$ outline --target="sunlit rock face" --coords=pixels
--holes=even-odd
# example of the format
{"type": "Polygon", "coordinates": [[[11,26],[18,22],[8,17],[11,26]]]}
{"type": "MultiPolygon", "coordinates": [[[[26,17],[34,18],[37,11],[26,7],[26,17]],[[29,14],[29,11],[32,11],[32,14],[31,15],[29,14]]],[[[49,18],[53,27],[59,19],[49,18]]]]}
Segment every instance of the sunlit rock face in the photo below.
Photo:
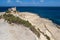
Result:
{"type": "MultiPolygon", "coordinates": [[[[0,19],[0,40],[60,40],[60,29],[56,27],[59,27],[57,26],[50,20],[43,18],[42,18],[36,14],[27,12],[19,12],[15,13],[14,11],[9,14],[11,14],[22,19],[30,22],[40,34],[40,35],[39,39],[36,35],[37,34],[35,34],[28,28],[23,25],[19,24],[21,25],[16,24],[12,23],[14,24],[9,24],[8,22],[3,19],[5,18],[0,19]]],[[[6,12],[1,12],[0,15],[2,15],[6,12]]],[[[16,9],[14,7],[13,9],[16,11],[16,9]]]]}
{"type": "Polygon", "coordinates": [[[0,19],[0,40],[37,40],[36,35],[31,31],[29,29],[22,25],[10,24],[9,24],[6,22],[4,22],[4,19],[0,19]]]}
{"type": "Polygon", "coordinates": [[[47,39],[47,37],[45,36],[43,36],[46,35],[50,38],[51,39],[50,40],[56,40],[60,40],[60,29],[56,27],[59,27],[57,26],[50,20],[43,18],[42,18],[37,15],[33,13],[26,12],[22,12],[18,15],[21,15],[19,17],[25,20],[27,20],[33,25],[34,25],[37,30],[39,29],[37,28],[39,28],[41,32],[40,31],[40,35],[41,33],[40,40],[45,40],[45,38],[46,37],[47,40],[48,40],[49,40],[49,39],[47,39]],[[42,31],[44,34],[41,34],[42,31]]]}
{"type": "Polygon", "coordinates": [[[35,14],[29,13],[28,12],[22,12],[21,14],[19,14],[20,15],[19,17],[25,20],[28,20],[32,25],[35,26],[36,29],[38,30],[38,27],[41,32],[40,32],[40,38],[39,38],[40,40],[48,40],[47,37],[43,35],[48,35],[50,39],[50,40],[54,40],[54,38],[52,37],[51,33],[47,30],[45,23],[50,23],[50,24],[53,23],[51,21],[47,20],[47,19],[41,18],[38,15],[35,14]],[[42,33],[41,33],[42,32],[42,33]],[[43,34],[44,33],[44,34],[43,34]]]}

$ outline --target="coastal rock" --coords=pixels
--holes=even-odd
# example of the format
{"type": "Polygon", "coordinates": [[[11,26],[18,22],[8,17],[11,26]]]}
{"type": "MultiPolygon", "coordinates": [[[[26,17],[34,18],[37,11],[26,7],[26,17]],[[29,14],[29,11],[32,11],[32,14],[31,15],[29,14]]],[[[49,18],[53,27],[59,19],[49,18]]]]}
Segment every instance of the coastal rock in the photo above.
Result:
{"type": "Polygon", "coordinates": [[[0,40],[38,40],[35,38],[37,38],[35,34],[33,33],[31,33],[33,32],[29,30],[29,29],[22,25],[18,25],[14,24],[15,25],[9,24],[6,22],[4,22],[4,19],[0,19],[0,40]]]}
{"type": "MultiPolygon", "coordinates": [[[[12,23],[14,24],[10,24],[2,18],[1,20],[0,18],[0,40],[60,40],[60,30],[52,21],[48,19],[42,18],[36,14],[27,12],[21,12],[17,13],[19,12],[15,13],[14,11],[9,14],[11,14],[24,20],[29,21],[29,23],[31,23],[40,34],[40,35],[39,39],[36,35],[37,34],[35,34],[28,28],[23,25],[19,24],[21,25],[16,24],[12,23]]],[[[6,14],[4,13],[6,12],[1,12],[1,14],[0,15],[6,14]]],[[[16,10],[16,9],[15,8],[15,10],[16,10]]]]}

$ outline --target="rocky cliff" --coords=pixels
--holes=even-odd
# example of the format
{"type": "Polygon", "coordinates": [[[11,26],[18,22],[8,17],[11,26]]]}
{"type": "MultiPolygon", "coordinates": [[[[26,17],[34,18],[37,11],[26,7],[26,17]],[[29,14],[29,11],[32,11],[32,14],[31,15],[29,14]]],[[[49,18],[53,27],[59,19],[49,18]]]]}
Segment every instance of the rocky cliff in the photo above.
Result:
{"type": "Polygon", "coordinates": [[[12,9],[12,12],[10,12],[11,10],[7,12],[1,12],[0,15],[0,40],[60,40],[60,29],[57,27],[59,26],[57,26],[50,20],[43,18],[42,18],[36,14],[27,12],[19,12],[15,10],[14,12],[12,9]]]}

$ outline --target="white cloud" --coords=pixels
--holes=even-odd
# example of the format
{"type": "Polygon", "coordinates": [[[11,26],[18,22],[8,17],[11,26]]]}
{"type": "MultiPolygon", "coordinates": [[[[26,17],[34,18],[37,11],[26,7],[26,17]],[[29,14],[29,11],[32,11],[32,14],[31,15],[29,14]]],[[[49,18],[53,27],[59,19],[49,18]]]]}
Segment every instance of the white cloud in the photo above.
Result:
{"type": "Polygon", "coordinates": [[[44,2],[44,0],[40,0],[40,2],[44,2]]]}
{"type": "Polygon", "coordinates": [[[11,0],[8,0],[8,2],[11,2],[11,0]]]}

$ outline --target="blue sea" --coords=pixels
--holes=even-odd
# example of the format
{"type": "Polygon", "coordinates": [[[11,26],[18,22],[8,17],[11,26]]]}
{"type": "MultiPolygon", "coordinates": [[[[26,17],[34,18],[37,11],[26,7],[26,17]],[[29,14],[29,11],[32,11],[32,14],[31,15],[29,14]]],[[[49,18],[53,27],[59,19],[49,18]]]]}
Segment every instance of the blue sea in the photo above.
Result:
{"type": "MultiPolygon", "coordinates": [[[[60,7],[17,7],[17,10],[21,12],[29,12],[38,14],[40,17],[47,18],[51,20],[55,23],[59,25],[60,25],[60,7]]],[[[9,8],[12,8],[10,7],[0,7],[0,12],[4,12],[5,11],[9,8]]]]}

